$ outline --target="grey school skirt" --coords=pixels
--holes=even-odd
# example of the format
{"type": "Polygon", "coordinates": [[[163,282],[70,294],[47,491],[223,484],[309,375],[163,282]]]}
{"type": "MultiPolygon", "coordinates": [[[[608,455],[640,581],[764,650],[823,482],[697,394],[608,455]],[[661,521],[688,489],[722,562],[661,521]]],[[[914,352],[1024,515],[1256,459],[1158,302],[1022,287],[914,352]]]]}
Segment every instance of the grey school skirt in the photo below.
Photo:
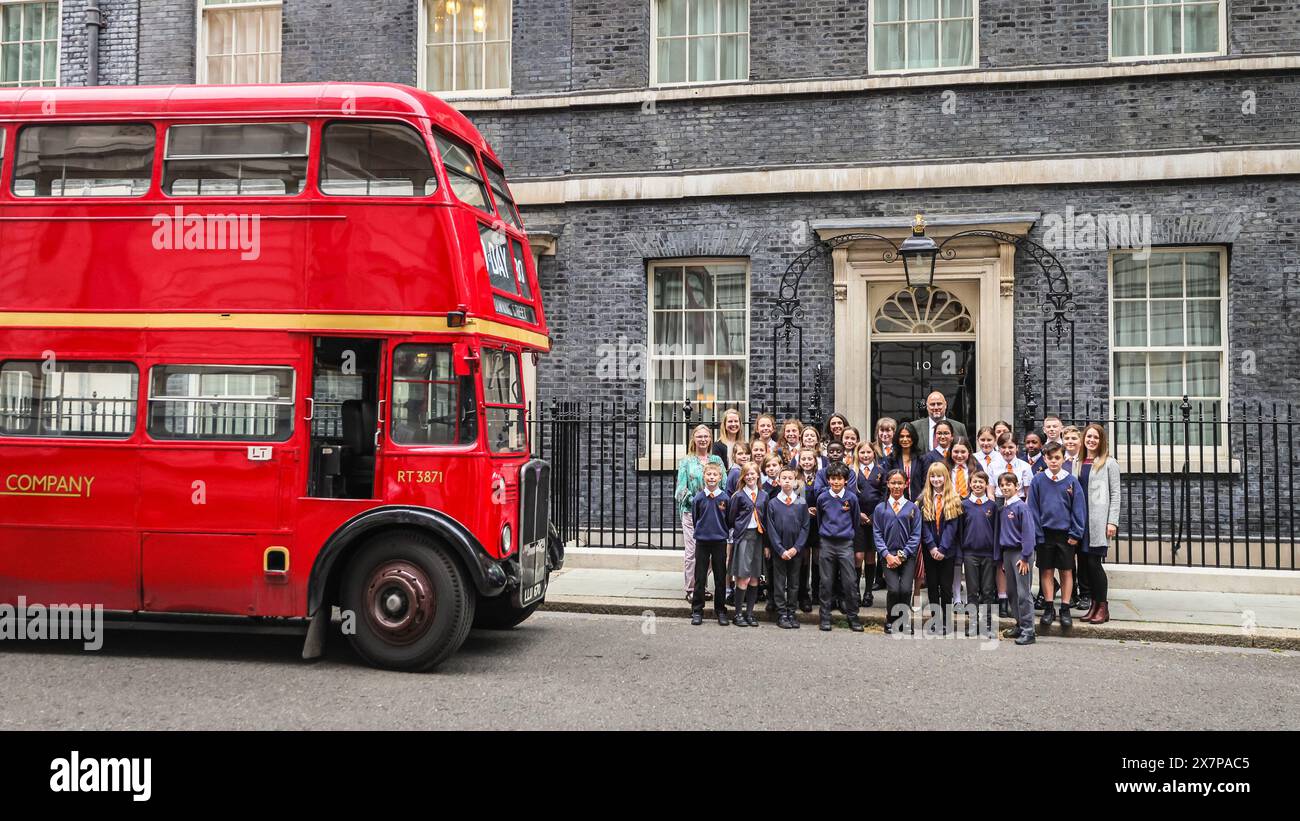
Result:
{"type": "Polygon", "coordinates": [[[762,539],[756,529],[748,529],[733,546],[729,573],[736,579],[761,577],[763,571],[763,553],[762,539]]]}

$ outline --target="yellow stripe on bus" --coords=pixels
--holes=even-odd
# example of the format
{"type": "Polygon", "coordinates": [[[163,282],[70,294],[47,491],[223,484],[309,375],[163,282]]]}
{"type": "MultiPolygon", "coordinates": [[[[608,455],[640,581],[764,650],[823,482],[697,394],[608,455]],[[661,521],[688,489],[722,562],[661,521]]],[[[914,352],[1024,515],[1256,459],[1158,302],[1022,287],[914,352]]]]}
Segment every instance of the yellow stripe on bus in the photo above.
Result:
{"type": "Polygon", "coordinates": [[[378,315],[362,314],[198,313],[176,312],[0,312],[0,327],[83,328],[170,329],[234,329],[257,330],[476,333],[512,340],[543,351],[550,351],[550,339],[545,335],[482,318],[468,318],[464,326],[450,327],[445,316],[378,315]]]}

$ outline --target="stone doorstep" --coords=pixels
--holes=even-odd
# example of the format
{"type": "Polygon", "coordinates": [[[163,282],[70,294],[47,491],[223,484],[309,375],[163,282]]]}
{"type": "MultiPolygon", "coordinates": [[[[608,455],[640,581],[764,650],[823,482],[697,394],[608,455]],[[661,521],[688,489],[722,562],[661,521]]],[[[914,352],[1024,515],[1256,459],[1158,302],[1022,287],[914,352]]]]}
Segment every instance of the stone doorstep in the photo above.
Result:
{"type": "MultiPolygon", "coordinates": [[[[1039,637],[1105,639],[1123,641],[1210,645],[1293,651],[1300,651],[1300,631],[1274,628],[1257,628],[1248,633],[1239,628],[1219,626],[1123,621],[1114,620],[1104,625],[1083,624],[1077,620],[1069,631],[1063,631],[1057,622],[1045,630],[1036,627],[1039,637]]],[[[689,619],[692,608],[682,599],[647,599],[632,603],[625,598],[573,596],[548,597],[539,609],[544,611],[639,616],[653,613],[655,617],[689,619]]],[[[874,607],[860,612],[860,620],[872,632],[882,632],[886,620],[882,611],[874,607]]],[[[819,622],[819,615],[815,607],[812,613],[797,612],[800,624],[816,626],[819,622]]],[[[775,625],[776,616],[765,611],[762,602],[755,607],[755,617],[761,621],[775,625]]],[[[704,611],[705,619],[703,627],[717,626],[711,602],[707,602],[704,611]]],[[[847,619],[837,611],[833,620],[837,628],[847,629],[847,619]]],[[[1013,627],[1016,623],[1011,619],[999,619],[998,630],[1013,627]]],[[[958,632],[964,631],[965,617],[957,615],[958,632]]],[[[922,635],[920,613],[916,613],[917,636],[922,635]]],[[[941,639],[959,641],[965,637],[941,639]]]]}
{"type": "MultiPolygon", "coordinates": [[[[1300,571],[1247,569],[1239,568],[1208,568],[1120,564],[1107,564],[1106,569],[1111,585],[1118,589],[1233,593],[1300,596],[1300,571]]],[[[661,572],[682,572],[683,550],[568,547],[565,556],[565,568],[575,568],[661,572]]]]}

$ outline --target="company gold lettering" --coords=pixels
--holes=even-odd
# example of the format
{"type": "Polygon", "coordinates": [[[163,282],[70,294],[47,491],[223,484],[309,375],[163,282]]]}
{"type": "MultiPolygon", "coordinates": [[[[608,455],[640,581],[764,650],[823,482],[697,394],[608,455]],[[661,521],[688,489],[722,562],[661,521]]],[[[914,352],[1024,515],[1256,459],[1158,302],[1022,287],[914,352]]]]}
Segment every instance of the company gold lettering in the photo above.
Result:
{"type": "Polygon", "coordinates": [[[4,490],[0,495],[21,496],[45,496],[83,498],[89,498],[95,477],[89,476],[50,474],[39,475],[35,474],[11,473],[6,476],[4,482],[4,490]]]}

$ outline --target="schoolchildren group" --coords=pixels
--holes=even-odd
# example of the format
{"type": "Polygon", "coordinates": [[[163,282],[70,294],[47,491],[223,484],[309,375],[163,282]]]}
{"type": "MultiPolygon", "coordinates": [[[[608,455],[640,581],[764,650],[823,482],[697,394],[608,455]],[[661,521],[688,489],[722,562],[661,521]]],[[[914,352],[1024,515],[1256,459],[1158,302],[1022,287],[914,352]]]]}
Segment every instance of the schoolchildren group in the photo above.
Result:
{"type": "Polygon", "coordinates": [[[1103,559],[1118,531],[1121,477],[1102,425],[1066,426],[1054,415],[1023,436],[1024,456],[1011,425],[1002,420],[978,429],[972,442],[963,424],[946,417],[946,399],[936,391],[927,400],[928,417],[905,423],[885,416],[866,437],[841,414],[833,414],[822,430],[795,420],[759,415],[746,439],[738,411],[724,413],[716,441],[709,425],[692,430],[689,452],[679,465],[675,495],[684,533],[686,594],[692,605],[692,624],[702,624],[707,599],[720,626],[758,626],[753,610],[762,592],[781,629],[799,629],[797,611],[811,612],[815,594],[821,631],[831,631],[833,611],[841,610],[853,632],[863,631],[858,608],[873,606],[875,593],[885,591],[885,632],[913,633],[921,590],[928,601],[922,628],[942,636],[955,630],[955,612],[966,612],[966,634],[995,637],[994,614],[1016,620],[1002,635],[1019,645],[1034,644],[1038,627],[1058,623],[1067,631],[1077,619],[1098,625],[1110,619],[1103,559]]]}

